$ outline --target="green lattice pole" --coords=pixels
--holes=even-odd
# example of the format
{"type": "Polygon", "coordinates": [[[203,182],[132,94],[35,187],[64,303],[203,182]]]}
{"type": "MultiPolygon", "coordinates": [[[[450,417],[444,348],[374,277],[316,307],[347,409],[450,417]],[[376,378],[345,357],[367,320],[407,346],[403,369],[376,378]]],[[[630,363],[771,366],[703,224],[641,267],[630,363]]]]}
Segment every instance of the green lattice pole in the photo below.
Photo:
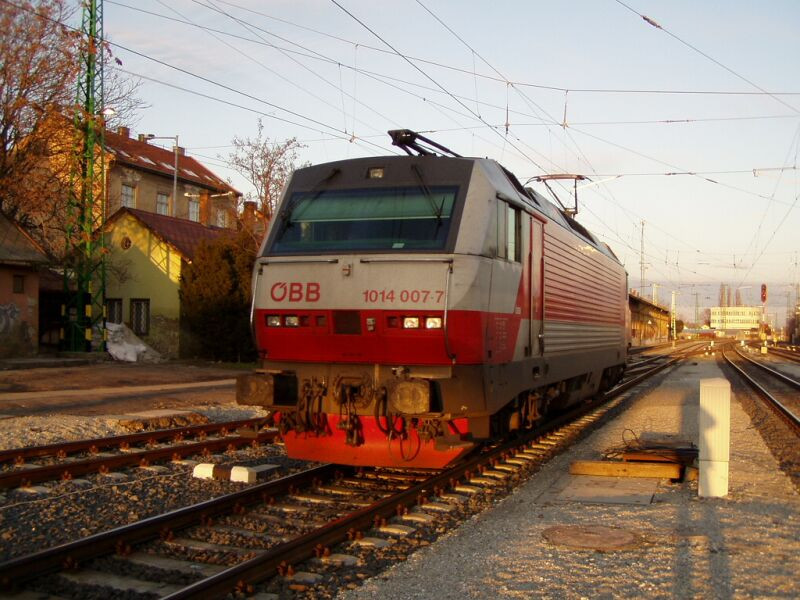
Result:
{"type": "Polygon", "coordinates": [[[102,0],[84,0],[82,14],[82,45],[80,55],[81,70],[78,81],[74,123],[76,160],[73,167],[68,208],[64,283],[66,302],[61,308],[65,326],[62,330],[62,349],[73,351],[104,351],[106,331],[105,289],[106,285],[104,221],[105,223],[105,177],[103,107],[103,53],[102,0]],[[95,343],[95,333],[98,329],[100,342],[95,343]]]}

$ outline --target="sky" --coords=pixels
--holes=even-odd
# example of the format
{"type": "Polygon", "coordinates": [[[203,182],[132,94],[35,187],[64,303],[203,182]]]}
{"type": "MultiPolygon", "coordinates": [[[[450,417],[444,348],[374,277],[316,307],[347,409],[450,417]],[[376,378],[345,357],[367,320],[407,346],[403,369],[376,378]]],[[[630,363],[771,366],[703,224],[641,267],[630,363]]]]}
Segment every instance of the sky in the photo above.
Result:
{"type": "MultiPolygon", "coordinates": [[[[542,174],[577,173],[590,178],[579,191],[578,220],[612,247],[629,272],[629,285],[650,298],[655,281],[660,302],[667,305],[674,290],[682,316],[693,318],[696,293],[701,308],[716,304],[720,282],[739,289],[746,304],[758,304],[761,283],[769,284],[768,310],[782,321],[800,278],[800,179],[797,165],[800,138],[800,3],[795,0],[743,1],[562,0],[558,1],[412,0],[104,0],[104,29],[121,69],[142,79],[139,94],[146,104],[134,132],[179,137],[181,147],[246,193],[252,188],[226,164],[233,136],[253,137],[260,117],[271,140],[296,138],[304,144],[299,159],[313,163],[397,153],[385,131],[403,127],[419,131],[460,154],[495,158],[524,181],[542,174]],[[644,286],[640,283],[641,262],[645,263],[644,286]]],[[[573,203],[569,192],[557,190],[565,204],[573,203]]]]}

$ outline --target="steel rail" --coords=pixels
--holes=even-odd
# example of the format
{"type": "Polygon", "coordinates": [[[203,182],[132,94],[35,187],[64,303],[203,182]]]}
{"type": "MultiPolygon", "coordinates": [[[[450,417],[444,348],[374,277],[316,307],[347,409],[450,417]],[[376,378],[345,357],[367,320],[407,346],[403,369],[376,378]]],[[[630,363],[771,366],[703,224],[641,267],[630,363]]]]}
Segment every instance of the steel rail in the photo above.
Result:
{"type": "Polygon", "coordinates": [[[113,553],[121,546],[149,541],[176,529],[190,526],[229,511],[238,505],[243,507],[257,502],[266,501],[269,497],[287,493],[296,486],[308,485],[316,479],[332,479],[337,471],[347,472],[349,468],[333,465],[323,465],[299,473],[190,506],[152,517],[130,524],[18,558],[0,564],[0,586],[5,588],[22,583],[36,577],[62,569],[65,564],[77,565],[82,561],[113,553]]]}
{"type": "Polygon", "coordinates": [[[727,356],[723,350],[722,355],[726,362],[736,370],[741,375],[745,382],[767,401],[767,405],[769,406],[797,432],[800,433],[800,418],[773,396],[762,386],[757,382],[732,360],[727,356]]]}
{"type": "Polygon", "coordinates": [[[780,348],[770,347],[768,349],[768,354],[773,354],[780,357],[785,358],[791,361],[800,363],[800,354],[799,353],[784,349],[780,348]]]}
{"type": "Polygon", "coordinates": [[[800,390],[800,382],[773,369],[762,363],[742,354],[737,347],[734,352],[743,359],[763,370],[769,373],[784,383],[796,389],[800,390]]]}
{"type": "Polygon", "coordinates": [[[377,518],[388,518],[397,513],[399,508],[407,508],[419,502],[420,498],[431,494],[436,488],[445,489],[462,478],[516,449],[521,449],[542,436],[600,407],[647,378],[685,358],[687,354],[676,357],[664,364],[656,366],[647,373],[633,378],[617,386],[598,399],[554,419],[514,440],[472,457],[418,484],[292,540],[265,551],[255,557],[167,596],[162,600],[185,600],[199,598],[223,598],[233,590],[270,578],[278,573],[278,568],[287,564],[294,564],[313,557],[318,547],[330,547],[346,540],[353,532],[372,526],[377,518]]]}
{"type": "Polygon", "coordinates": [[[126,444],[152,443],[161,440],[179,437],[194,437],[200,434],[220,431],[225,428],[231,431],[242,427],[255,426],[259,428],[268,423],[271,419],[266,418],[248,419],[217,423],[211,423],[166,429],[161,429],[138,433],[75,441],[36,446],[0,450],[0,463],[7,462],[15,462],[29,458],[36,458],[83,452],[88,452],[105,448],[119,448],[126,444]]]}
{"type": "Polygon", "coordinates": [[[34,483],[59,479],[69,480],[77,476],[137,465],[146,466],[152,461],[167,460],[201,453],[206,449],[210,451],[242,446],[255,442],[271,442],[278,434],[276,430],[257,433],[255,437],[246,436],[227,437],[153,449],[140,449],[113,456],[106,456],[49,465],[11,470],[0,473],[0,489],[24,486],[34,483]]]}
{"type": "MultiPolygon", "coordinates": [[[[593,401],[557,417],[511,441],[507,441],[468,458],[458,464],[400,492],[336,520],[299,537],[262,552],[255,557],[167,596],[169,600],[192,598],[221,598],[238,588],[272,578],[282,565],[295,564],[312,557],[319,547],[330,547],[347,539],[352,533],[372,526],[377,518],[389,518],[401,508],[408,508],[440,489],[444,489],[515,450],[520,450],[541,437],[607,404],[610,411],[615,405],[610,402],[625,391],[689,355],[685,352],[643,374],[624,382],[593,401]]],[[[113,552],[119,548],[153,539],[168,532],[206,521],[210,517],[267,500],[271,497],[288,493],[300,486],[312,485],[334,478],[337,473],[353,475],[355,468],[328,464],[218,498],[25,556],[0,564],[0,587],[18,585],[38,576],[59,570],[66,564],[72,565],[113,552]]]]}

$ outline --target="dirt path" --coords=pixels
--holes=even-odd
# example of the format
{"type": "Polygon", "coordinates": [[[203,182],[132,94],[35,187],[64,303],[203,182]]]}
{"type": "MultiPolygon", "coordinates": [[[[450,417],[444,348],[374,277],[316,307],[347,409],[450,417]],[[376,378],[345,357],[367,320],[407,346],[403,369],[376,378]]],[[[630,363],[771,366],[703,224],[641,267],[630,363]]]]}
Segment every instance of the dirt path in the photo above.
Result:
{"type": "Polygon", "coordinates": [[[153,365],[122,363],[102,363],[91,365],[69,367],[24,369],[0,372],[0,414],[12,416],[43,414],[97,415],[116,414],[160,408],[180,408],[189,406],[230,404],[235,402],[234,385],[229,381],[245,371],[216,365],[169,363],[153,365]],[[168,386],[168,389],[146,388],[142,386],[168,386]],[[209,386],[195,387],[201,382],[208,382],[209,386]],[[174,384],[189,384],[185,389],[174,384]],[[119,394],[113,394],[113,388],[119,388],[119,394]],[[58,391],[65,391],[64,395],[58,395],[58,391]],[[75,393],[82,390],[86,393],[75,393]]]}

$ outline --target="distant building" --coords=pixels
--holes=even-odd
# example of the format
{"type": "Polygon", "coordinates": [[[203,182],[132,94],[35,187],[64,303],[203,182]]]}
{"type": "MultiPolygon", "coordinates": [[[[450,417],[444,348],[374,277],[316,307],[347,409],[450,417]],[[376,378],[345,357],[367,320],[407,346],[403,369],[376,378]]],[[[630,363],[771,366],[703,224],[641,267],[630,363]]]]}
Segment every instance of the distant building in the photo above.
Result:
{"type": "Polygon", "coordinates": [[[629,297],[630,323],[630,337],[629,341],[632,346],[648,345],[669,342],[670,314],[668,309],[643,298],[635,294],[631,293],[629,297]]]}
{"type": "Polygon", "coordinates": [[[762,317],[762,307],[738,306],[719,306],[710,308],[711,314],[710,325],[712,329],[731,331],[744,331],[759,328],[762,317]]]}
{"type": "Polygon", "coordinates": [[[236,229],[237,203],[240,193],[179,147],[168,150],[149,144],[144,134],[132,139],[129,128],[121,127],[115,132],[105,131],[105,146],[108,152],[107,215],[111,215],[121,208],[129,208],[192,221],[226,229],[236,229]],[[178,167],[176,183],[174,170],[176,155],[178,167]],[[177,187],[177,192],[173,198],[173,187],[177,187]]]}
{"type": "Polygon", "coordinates": [[[108,321],[126,324],[143,340],[165,356],[176,357],[179,352],[180,276],[183,266],[193,260],[195,251],[201,241],[214,239],[228,232],[236,232],[238,224],[237,205],[241,194],[181,148],[165,149],[151,145],[143,134],[133,139],[128,128],[120,127],[116,132],[106,131],[104,139],[108,157],[106,243],[109,251],[107,267],[106,300],[108,321]],[[177,182],[174,168],[177,154],[177,182]]]}
{"type": "Polygon", "coordinates": [[[106,293],[107,321],[117,323],[124,323],[140,338],[165,356],[176,357],[179,352],[180,278],[183,267],[192,261],[201,241],[212,241],[223,235],[232,235],[233,231],[219,227],[205,226],[198,222],[161,215],[136,209],[121,208],[106,223],[106,240],[109,251],[106,293]]]}
{"type": "Polygon", "coordinates": [[[39,290],[40,272],[49,261],[42,249],[16,224],[0,213],[0,356],[5,357],[30,355],[38,352],[39,324],[39,290]]]}

